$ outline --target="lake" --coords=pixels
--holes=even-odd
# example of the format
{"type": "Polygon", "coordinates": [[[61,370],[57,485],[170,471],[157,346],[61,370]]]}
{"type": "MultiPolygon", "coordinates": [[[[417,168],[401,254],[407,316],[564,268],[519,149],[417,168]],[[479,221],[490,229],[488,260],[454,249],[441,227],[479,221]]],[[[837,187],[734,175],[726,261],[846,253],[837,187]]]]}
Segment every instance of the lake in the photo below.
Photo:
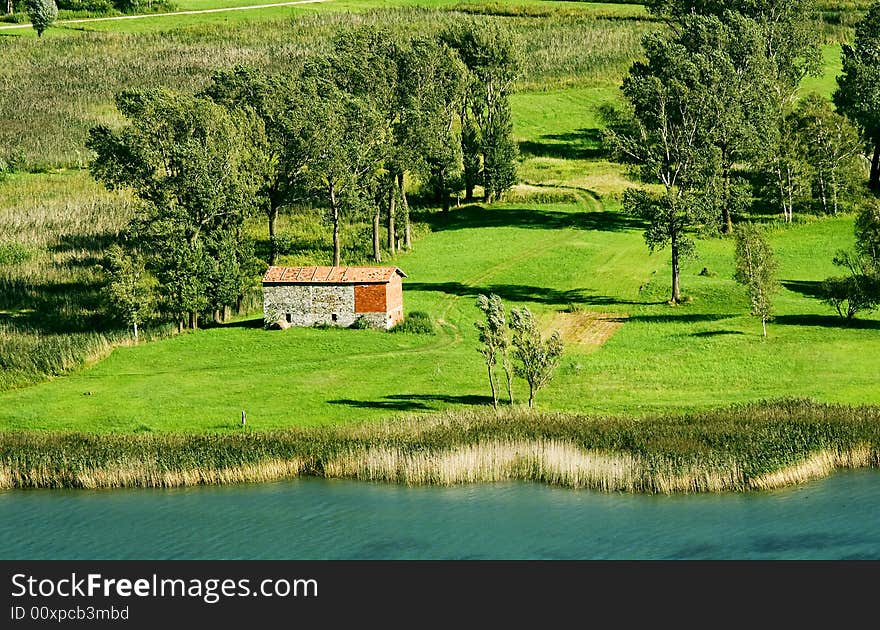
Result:
{"type": "Polygon", "coordinates": [[[158,490],[45,490],[0,492],[0,558],[7,559],[506,559],[880,559],[880,473],[875,470],[842,471],[826,479],[783,490],[744,494],[658,496],[602,493],[529,483],[508,483],[446,487],[416,487],[310,478],[267,484],[158,490]]]}

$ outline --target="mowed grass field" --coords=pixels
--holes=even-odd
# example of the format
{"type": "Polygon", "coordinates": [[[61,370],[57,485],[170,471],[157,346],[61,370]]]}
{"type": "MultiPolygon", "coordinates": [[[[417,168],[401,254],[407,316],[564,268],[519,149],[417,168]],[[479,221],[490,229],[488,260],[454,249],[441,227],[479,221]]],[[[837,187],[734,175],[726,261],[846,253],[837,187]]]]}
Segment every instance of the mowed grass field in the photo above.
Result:
{"type": "MultiPolygon", "coordinates": [[[[765,216],[781,266],[776,318],[765,341],[741,288],[733,282],[732,242],[718,238],[700,240],[697,259],[686,262],[682,282],[690,304],[668,307],[669,252],[647,253],[639,224],[620,212],[620,196],[628,182],[625,172],[601,151],[599,105],[619,99],[616,88],[643,32],[657,24],[611,16],[642,16],[640,6],[555,2],[517,2],[542,10],[564,10],[547,18],[507,18],[534,47],[513,102],[516,133],[521,148],[520,179],[524,182],[506,203],[455,209],[446,221],[431,211],[422,212],[414,250],[390,260],[409,274],[404,286],[405,309],[427,311],[438,323],[437,335],[405,335],[377,331],[300,329],[265,331],[258,311],[231,324],[94,354],[95,362],[39,384],[0,392],[0,429],[116,431],[236,431],[244,409],[252,430],[351,422],[399,414],[487,406],[489,389],[473,323],[480,316],[474,302],[479,293],[497,292],[509,307],[527,306],[539,314],[545,330],[564,329],[567,349],[557,375],[536,401],[541,409],[641,416],[659,410],[681,411],[784,396],[806,396],[829,402],[880,403],[880,319],[869,315],[849,326],[814,296],[818,282],[837,271],[830,262],[835,251],[852,245],[852,217],[798,217],[798,224],[785,228],[765,216]],[[584,22],[566,13],[591,10],[610,14],[584,22]]],[[[113,90],[143,81],[193,90],[210,74],[206,50],[223,66],[249,59],[276,69],[305,49],[319,49],[325,37],[348,18],[318,16],[301,22],[309,28],[289,37],[290,23],[272,22],[264,43],[258,42],[259,23],[250,24],[224,45],[225,27],[177,28],[163,34],[68,32],[49,52],[69,52],[65,68],[95,66],[94,75],[69,74],[69,98],[59,106],[65,128],[56,139],[44,129],[28,140],[29,116],[20,113],[4,133],[21,139],[27,160],[51,170],[86,160],[75,148],[88,123],[116,120],[109,99],[113,90]],[[108,64],[88,64],[83,56],[86,45],[108,64]],[[125,65],[138,48],[151,51],[138,65],[125,65]]],[[[105,213],[100,221],[59,223],[65,245],[32,236],[30,259],[0,267],[11,288],[20,274],[54,270],[21,295],[39,294],[47,285],[68,286],[95,262],[106,237],[121,227],[127,214],[76,169],[51,174],[17,175],[0,184],[2,238],[12,243],[21,220],[35,204],[42,212],[105,213]],[[41,202],[51,188],[51,202],[41,202]]],[[[410,5],[444,8],[445,2],[332,1],[308,11],[410,5]]],[[[826,72],[803,86],[830,95],[839,63],[838,46],[826,47],[826,72]]],[[[15,68],[39,68],[50,59],[32,43],[11,45],[28,53],[15,68]]],[[[20,303],[0,312],[0,325],[18,320],[26,310],[20,303]]],[[[33,78],[23,78],[17,96],[32,99],[38,87],[33,78]]],[[[515,393],[521,405],[528,391],[518,379],[515,393]]],[[[431,23],[433,14],[395,18],[431,23]]],[[[64,336],[60,331],[44,328],[41,340],[64,336]]],[[[293,250],[283,262],[307,263],[293,250]]],[[[25,226],[32,235],[51,221],[25,226]]],[[[287,217],[281,224],[291,231],[297,221],[287,217]]],[[[92,292],[98,276],[85,274],[92,292]]],[[[10,92],[0,108],[12,108],[10,92]]],[[[65,317],[77,321],[72,305],[65,317]]],[[[54,301],[34,304],[48,310],[54,301]]],[[[62,75],[49,73],[54,86],[62,75]]]]}

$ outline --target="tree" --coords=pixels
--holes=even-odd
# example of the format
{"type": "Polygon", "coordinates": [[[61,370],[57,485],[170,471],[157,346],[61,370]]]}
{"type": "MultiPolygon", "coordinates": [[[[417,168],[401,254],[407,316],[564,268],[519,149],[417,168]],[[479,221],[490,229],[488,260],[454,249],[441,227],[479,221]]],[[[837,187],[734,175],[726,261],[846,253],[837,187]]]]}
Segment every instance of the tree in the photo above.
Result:
{"type": "Polygon", "coordinates": [[[770,137],[775,123],[773,101],[771,97],[774,78],[772,67],[764,52],[762,29],[753,19],[734,13],[723,20],[715,16],[689,18],[683,21],[679,40],[692,55],[704,55],[708,60],[701,85],[714,125],[708,140],[715,148],[717,183],[715,192],[707,198],[716,202],[720,216],[720,230],[729,235],[733,230],[733,218],[746,204],[747,195],[737,177],[737,170],[757,160],[766,150],[766,138],[770,137]]]}
{"type": "Polygon", "coordinates": [[[672,278],[671,303],[681,302],[680,279],[680,261],[695,250],[690,231],[704,227],[712,220],[712,205],[704,202],[707,181],[717,161],[716,151],[711,142],[716,122],[712,114],[711,102],[705,92],[703,77],[714,65],[712,52],[694,54],[681,44],[658,34],[650,34],[643,40],[647,61],[634,62],[621,88],[631,107],[628,124],[616,125],[609,130],[606,138],[616,153],[640,166],[643,181],[662,186],[660,194],[632,187],[624,192],[624,210],[646,221],[645,240],[651,252],[670,245],[672,278]]]}
{"type": "Polygon", "coordinates": [[[398,200],[400,199],[405,221],[405,234],[409,234],[409,216],[405,193],[405,172],[409,168],[410,156],[404,147],[395,141],[400,137],[395,134],[403,115],[400,94],[400,67],[407,45],[389,30],[360,27],[340,34],[334,42],[332,51],[327,58],[327,78],[333,81],[341,92],[357,98],[375,112],[377,121],[385,127],[383,171],[377,181],[365,182],[373,194],[369,195],[373,208],[373,256],[376,261],[381,260],[379,229],[383,202],[387,204],[387,245],[392,256],[397,250],[395,221],[398,200]]]}
{"type": "Polygon", "coordinates": [[[25,0],[25,9],[33,27],[39,37],[52,25],[57,18],[58,13],[58,9],[54,0],[25,0]]]}
{"type": "Polygon", "coordinates": [[[511,310],[511,321],[513,353],[514,359],[518,362],[515,367],[516,374],[525,379],[529,385],[529,407],[533,409],[535,394],[550,381],[561,358],[563,350],[563,343],[559,331],[554,331],[547,339],[543,339],[533,316],[527,307],[511,310]]]}
{"type": "Polygon", "coordinates": [[[868,267],[864,258],[845,251],[839,251],[833,259],[834,264],[846,270],[847,275],[827,278],[822,284],[821,289],[826,303],[835,308],[839,315],[849,320],[854,318],[857,313],[863,311],[873,311],[880,303],[880,280],[875,269],[868,267]]]}
{"type": "Polygon", "coordinates": [[[333,266],[341,265],[341,225],[343,217],[366,211],[375,203],[375,183],[385,176],[384,166],[388,156],[390,133],[386,120],[371,101],[351,94],[339,88],[331,78],[327,66],[312,69],[313,74],[302,81],[301,85],[308,108],[300,134],[300,139],[305,163],[309,166],[305,170],[305,185],[312,195],[327,205],[333,229],[333,266]]]}
{"type": "Polygon", "coordinates": [[[307,167],[300,140],[305,108],[296,90],[299,83],[296,79],[287,81],[244,66],[239,66],[230,71],[222,70],[215,73],[210,84],[201,94],[228,108],[255,113],[263,125],[252,137],[250,165],[258,182],[255,203],[266,214],[270,250],[268,264],[275,265],[278,254],[276,224],[281,208],[303,197],[304,172],[307,167]]]}
{"type": "Polygon", "coordinates": [[[190,327],[197,328],[200,316],[209,305],[208,295],[210,260],[217,258],[216,245],[226,237],[243,238],[242,224],[251,210],[257,184],[250,169],[252,138],[261,128],[259,120],[240,112],[233,112],[206,99],[161,89],[122,92],[116,97],[117,108],[130,123],[117,132],[103,126],[91,128],[87,146],[97,154],[90,164],[91,174],[110,189],[128,188],[142,201],[143,216],[137,229],[138,245],[150,254],[166,300],[166,310],[181,318],[188,313],[190,327]]]}
{"type": "Polygon", "coordinates": [[[833,95],[833,100],[838,110],[856,123],[860,128],[863,140],[869,145],[872,156],[869,180],[869,188],[876,192],[880,191],[880,3],[875,3],[856,27],[854,44],[842,46],[842,74],[837,77],[838,86],[833,95]]]}
{"type": "MultiPolygon", "coordinates": [[[[399,99],[401,111],[400,121],[394,128],[395,144],[399,158],[404,157],[410,169],[420,174],[424,182],[432,181],[445,213],[449,210],[450,185],[461,158],[461,143],[458,116],[464,102],[467,77],[467,69],[449,46],[435,39],[414,38],[399,56],[399,99]]],[[[399,190],[406,210],[406,188],[399,190]]],[[[405,241],[409,241],[409,227],[405,232],[405,241]]]]}
{"type": "Polygon", "coordinates": [[[811,165],[807,160],[801,137],[798,130],[798,121],[795,113],[790,113],[782,118],[776,130],[771,150],[766,153],[760,165],[764,181],[760,194],[770,204],[778,206],[784,222],[791,223],[796,209],[808,203],[810,195],[810,183],[814,175],[811,165]]]}
{"type": "Polygon", "coordinates": [[[482,345],[480,351],[486,361],[493,402],[493,408],[497,410],[498,404],[497,386],[495,382],[494,369],[500,357],[506,378],[509,404],[513,405],[512,386],[512,379],[513,371],[510,356],[510,347],[509,330],[502,301],[498,295],[493,294],[489,296],[479,295],[477,301],[477,307],[485,314],[486,322],[476,322],[475,326],[480,333],[479,338],[482,345]]]}
{"type": "Polygon", "coordinates": [[[778,104],[783,110],[795,100],[801,80],[809,74],[818,74],[821,67],[820,30],[820,18],[814,0],[648,0],[647,4],[650,11],[666,18],[675,31],[681,32],[680,21],[695,16],[714,16],[728,23],[742,17],[752,20],[760,30],[762,42],[761,49],[766,58],[772,65],[774,77],[774,96],[778,104]]]}
{"type": "Polygon", "coordinates": [[[105,293],[112,311],[132,329],[135,343],[139,341],[139,327],[153,314],[155,305],[155,279],[147,270],[142,256],[137,253],[128,254],[118,245],[114,245],[107,251],[109,281],[105,288],[105,293]]]}
{"type": "Polygon", "coordinates": [[[830,103],[818,94],[812,93],[799,102],[792,116],[792,121],[797,132],[802,154],[811,168],[816,193],[820,199],[823,212],[837,214],[839,209],[841,194],[847,192],[859,169],[858,158],[861,150],[858,132],[845,117],[833,111],[830,103]]]}
{"type": "Polygon", "coordinates": [[[880,202],[872,200],[860,210],[854,225],[855,241],[855,251],[838,250],[833,260],[834,264],[846,270],[846,275],[827,278],[821,286],[825,302],[834,307],[840,316],[851,320],[859,311],[870,311],[880,306],[880,202]]]}
{"type": "Polygon", "coordinates": [[[455,50],[468,70],[469,84],[462,113],[462,147],[464,158],[467,200],[472,199],[475,170],[479,168],[479,178],[484,187],[484,201],[489,202],[499,197],[515,183],[515,162],[517,155],[517,146],[512,135],[512,127],[509,122],[510,114],[509,97],[521,66],[519,46],[510,32],[492,23],[473,22],[465,27],[447,31],[441,36],[442,40],[455,50]]]}
{"type": "Polygon", "coordinates": [[[858,254],[865,260],[868,267],[880,273],[880,201],[870,200],[860,211],[856,218],[854,228],[856,240],[855,248],[858,254]]]}
{"type": "Polygon", "coordinates": [[[769,243],[760,228],[750,223],[739,225],[735,232],[735,280],[747,288],[751,306],[751,314],[761,318],[763,337],[767,336],[766,324],[772,313],[772,296],[777,287],[776,274],[777,264],[769,243]]]}

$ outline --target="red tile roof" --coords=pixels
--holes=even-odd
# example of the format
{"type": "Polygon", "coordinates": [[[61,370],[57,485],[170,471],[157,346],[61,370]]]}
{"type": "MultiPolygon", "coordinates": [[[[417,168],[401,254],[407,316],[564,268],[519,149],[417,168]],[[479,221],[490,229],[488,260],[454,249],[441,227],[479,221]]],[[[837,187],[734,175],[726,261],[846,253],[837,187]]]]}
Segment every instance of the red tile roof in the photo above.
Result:
{"type": "Polygon", "coordinates": [[[405,273],[397,267],[321,267],[317,266],[303,267],[292,267],[270,266],[264,275],[262,282],[266,284],[357,284],[386,283],[390,281],[395,273],[403,277],[407,277],[405,273]]]}

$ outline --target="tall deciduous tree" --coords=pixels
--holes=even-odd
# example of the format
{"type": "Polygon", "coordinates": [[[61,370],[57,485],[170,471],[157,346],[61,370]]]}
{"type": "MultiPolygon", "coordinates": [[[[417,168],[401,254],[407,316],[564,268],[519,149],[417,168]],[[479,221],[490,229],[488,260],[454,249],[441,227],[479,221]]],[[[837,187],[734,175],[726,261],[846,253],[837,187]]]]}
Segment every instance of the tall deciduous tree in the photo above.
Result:
{"type": "Polygon", "coordinates": [[[462,147],[464,154],[467,199],[473,196],[474,172],[479,163],[480,182],[484,187],[484,200],[488,202],[499,197],[515,183],[515,172],[518,149],[512,135],[509,98],[520,69],[520,52],[516,41],[509,31],[494,24],[474,22],[464,28],[447,31],[442,37],[459,55],[469,72],[469,87],[462,113],[462,147]]]}
{"type": "Polygon", "coordinates": [[[155,292],[156,279],[148,272],[143,257],[137,253],[128,254],[118,245],[114,245],[107,252],[109,280],[105,290],[111,310],[131,328],[135,344],[139,339],[139,328],[154,312],[156,299],[155,292]]]}
{"type": "Polygon", "coordinates": [[[735,280],[747,288],[751,306],[751,314],[761,318],[763,337],[767,336],[767,322],[772,314],[772,297],[777,287],[776,275],[777,265],[773,252],[764,234],[760,228],[750,223],[739,226],[735,232],[735,280]]]}
{"type": "Polygon", "coordinates": [[[824,212],[837,214],[839,209],[841,194],[848,190],[859,172],[859,157],[861,149],[858,131],[845,117],[833,111],[831,102],[814,92],[799,102],[793,113],[793,122],[796,127],[804,157],[812,168],[814,187],[824,212]]]}
{"type": "Polygon", "coordinates": [[[197,328],[199,316],[208,306],[209,260],[216,257],[215,245],[225,233],[242,237],[241,225],[250,211],[257,186],[250,165],[250,140],[261,126],[255,117],[233,112],[206,99],[159,89],[141,91],[124,91],[116,97],[117,108],[129,123],[117,132],[101,125],[90,130],[87,146],[97,154],[89,166],[93,176],[111,189],[128,188],[143,202],[144,215],[139,235],[149,241],[138,245],[149,246],[158,266],[157,274],[162,282],[168,310],[179,317],[188,314],[190,327],[197,328]]]}
{"type": "Polygon", "coordinates": [[[303,198],[304,173],[307,167],[301,140],[301,132],[304,122],[303,116],[307,108],[302,103],[296,88],[298,82],[295,76],[286,80],[281,77],[267,75],[256,69],[241,66],[216,72],[203,94],[215,102],[231,108],[254,112],[262,122],[262,129],[251,137],[251,166],[258,184],[255,203],[266,214],[270,249],[268,264],[275,264],[278,254],[278,244],[276,230],[277,217],[283,206],[303,198]]]}
{"type": "MultiPolygon", "coordinates": [[[[444,211],[449,209],[450,182],[460,160],[461,151],[458,118],[465,96],[467,70],[456,54],[445,44],[435,39],[415,38],[400,52],[399,61],[398,98],[402,115],[394,130],[396,151],[424,181],[434,178],[444,211]]],[[[407,226],[405,240],[410,241],[409,230],[407,226]]],[[[401,197],[405,200],[406,189],[401,189],[401,197]]]]}
{"type": "Polygon", "coordinates": [[[880,3],[875,3],[856,27],[854,45],[843,45],[842,73],[837,79],[838,86],[833,96],[833,100],[839,111],[854,121],[859,125],[863,138],[870,148],[871,164],[869,179],[869,188],[876,192],[880,192],[880,3]]]}
{"type": "Polygon", "coordinates": [[[713,221],[712,206],[703,201],[707,178],[716,164],[716,154],[711,142],[716,123],[709,100],[706,96],[703,78],[713,65],[713,55],[694,54],[681,44],[658,34],[650,34],[643,40],[647,61],[634,63],[623,83],[622,90],[631,106],[631,124],[610,129],[607,137],[616,152],[641,166],[643,181],[661,186],[662,193],[632,188],[624,192],[625,211],[646,220],[645,241],[652,251],[669,245],[671,249],[672,286],[670,302],[681,302],[680,279],[680,262],[694,247],[690,232],[713,221]]]}
{"type": "Polygon", "coordinates": [[[386,119],[372,101],[354,95],[340,88],[329,75],[313,68],[312,75],[303,79],[300,88],[306,96],[304,102],[309,104],[300,136],[304,160],[308,167],[305,172],[305,183],[308,190],[328,207],[333,230],[333,265],[341,265],[341,227],[343,218],[365,211],[374,203],[375,181],[384,176],[384,165],[387,160],[390,134],[386,119]]]}
{"type": "Polygon", "coordinates": [[[504,307],[501,298],[495,294],[487,295],[478,295],[477,306],[483,313],[485,317],[485,322],[476,322],[475,325],[480,334],[479,339],[482,344],[480,351],[486,361],[493,402],[493,406],[497,411],[498,397],[494,369],[500,359],[505,373],[509,404],[513,404],[512,385],[513,368],[510,353],[510,346],[509,329],[504,307]]]}
{"type": "Polygon", "coordinates": [[[713,121],[712,132],[708,139],[716,150],[718,184],[712,198],[718,205],[721,232],[729,234],[733,229],[733,216],[743,209],[744,196],[738,184],[737,169],[754,161],[765,152],[767,136],[772,136],[775,121],[772,94],[773,76],[772,65],[764,53],[762,29],[754,20],[734,13],[723,20],[715,16],[691,16],[681,20],[682,29],[677,39],[691,54],[705,56],[706,62],[702,80],[703,94],[713,121]]]}
{"type": "Polygon", "coordinates": [[[527,306],[520,309],[512,309],[510,324],[512,334],[513,356],[516,361],[515,370],[518,375],[527,381],[529,388],[528,404],[530,408],[534,407],[535,394],[550,381],[560,361],[564,348],[560,332],[554,330],[547,339],[542,338],[538,325],[527,306]]]}

